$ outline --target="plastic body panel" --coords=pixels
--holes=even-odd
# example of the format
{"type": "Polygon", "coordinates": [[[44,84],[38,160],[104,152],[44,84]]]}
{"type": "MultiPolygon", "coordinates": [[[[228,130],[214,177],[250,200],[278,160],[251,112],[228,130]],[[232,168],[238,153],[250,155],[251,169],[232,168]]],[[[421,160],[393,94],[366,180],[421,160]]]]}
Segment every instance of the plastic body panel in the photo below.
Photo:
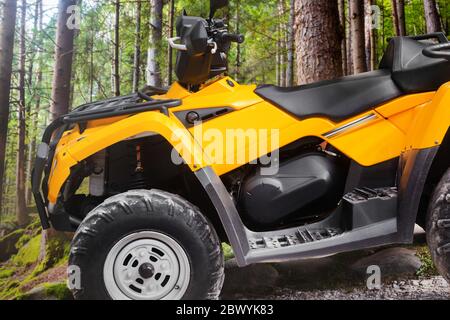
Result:
{"type": "Polygon", "coordinates": [[[243,186],[239,203],[242,203],[242,210],[246,212],[246,216],[260,226],[270,226],[288,220],[291,215],[298,217],[319,214],[334,208],[342,196],[345,182],[345,175],[341,172],[343,171],[335,161],[321,154],[312,153],[297,157],[281,164],[277,174],[269,176],[262,175],[259,171],[252,176],[247,178],[243,186]]]}

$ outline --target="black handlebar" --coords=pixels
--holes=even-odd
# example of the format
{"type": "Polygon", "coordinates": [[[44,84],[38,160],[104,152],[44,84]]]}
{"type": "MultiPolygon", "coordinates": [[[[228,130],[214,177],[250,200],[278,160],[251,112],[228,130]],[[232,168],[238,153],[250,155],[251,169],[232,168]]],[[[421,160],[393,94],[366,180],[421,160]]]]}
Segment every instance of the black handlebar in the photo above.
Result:
{"type": "Polygon", "coordinates": [[[450,43],[444,43],[442,44],[435,45],[425,48],[423,51],[423,55],[424,55],[430,58],[441,58],[446,59],[450,61],[450,43]],[[446,51],[443,50],[448,50],[446,51]]]}
{"type": "Polygon", "coordinates": [[[231,42],[233,42],[241,44],[245,41],[245,36],[241,34],[235,34],[227,33],[223,33],[221,36],[222,41],[231,42]]]}

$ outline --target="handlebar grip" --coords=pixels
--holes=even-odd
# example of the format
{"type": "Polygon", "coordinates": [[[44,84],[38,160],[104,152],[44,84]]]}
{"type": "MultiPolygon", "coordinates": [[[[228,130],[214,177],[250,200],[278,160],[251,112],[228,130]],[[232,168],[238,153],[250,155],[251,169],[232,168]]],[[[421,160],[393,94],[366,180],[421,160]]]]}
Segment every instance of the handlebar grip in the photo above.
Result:
{"type": "Polygon", "coordinates": [[[441,58],[445,59],[450,60],[450,49],[450,43],[443,43],[445,44],[440,44],[431,46],[426,48],[422,51],[423,55],[424,55],[430,58],[441,58]],[[449,50],[449,51],[445,52],[442,51],[445,50],[449,50]]]}
{"type": "Polygon", "coordinates": [[[226,41],[235,42],[241,44],[245,41],[245,36],[241,34],[236,34],[226,33],[222,35],[222,39],[226,41]]]}

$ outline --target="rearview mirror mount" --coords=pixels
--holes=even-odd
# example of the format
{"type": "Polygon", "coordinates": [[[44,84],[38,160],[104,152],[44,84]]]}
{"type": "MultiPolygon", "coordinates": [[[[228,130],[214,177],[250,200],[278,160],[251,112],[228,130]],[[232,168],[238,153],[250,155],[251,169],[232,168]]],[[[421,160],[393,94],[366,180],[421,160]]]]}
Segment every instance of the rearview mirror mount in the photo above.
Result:
{"type": "Polygon", "coordinates": [[[229,0],[211,0],[210,3],[210,19],[214,18],[214,16],[217,11],[218,10],[229,5],[229,0]]]}

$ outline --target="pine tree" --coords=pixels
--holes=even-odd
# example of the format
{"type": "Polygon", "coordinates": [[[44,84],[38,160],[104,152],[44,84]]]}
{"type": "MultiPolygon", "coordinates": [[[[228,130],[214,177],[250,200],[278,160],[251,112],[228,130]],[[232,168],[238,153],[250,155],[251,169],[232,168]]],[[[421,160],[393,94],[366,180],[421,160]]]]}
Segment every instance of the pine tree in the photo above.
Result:
{"type": "Polygon", "coordinates": [[[364,2],[360,0],[350,0],[351,26],[352,57],[354,68],[354,74],[362,73],[367,71],[366,59],[365,48],[365,39],[364,2]]]}
{"type": "Polygon", "coordinates": [[[297,53],[298,77],[299,83],[305,84],[317,81],[331,79],[342,76],[341,35],[339,31],[339,23],[338,6],[337,1],[321,0],[296,0],[296,31],[295,36],[297,53]]]}
{"type": "Polygon", "coordinates": [[[7,0],[0,2],[0,85],[0,215],[3,208],[3,189],[5,173],[6,148],[8,128],[10,95],[11,84],[12,66],[14,46],[15,30],[17,6],[17,0],[7,0]]]}

